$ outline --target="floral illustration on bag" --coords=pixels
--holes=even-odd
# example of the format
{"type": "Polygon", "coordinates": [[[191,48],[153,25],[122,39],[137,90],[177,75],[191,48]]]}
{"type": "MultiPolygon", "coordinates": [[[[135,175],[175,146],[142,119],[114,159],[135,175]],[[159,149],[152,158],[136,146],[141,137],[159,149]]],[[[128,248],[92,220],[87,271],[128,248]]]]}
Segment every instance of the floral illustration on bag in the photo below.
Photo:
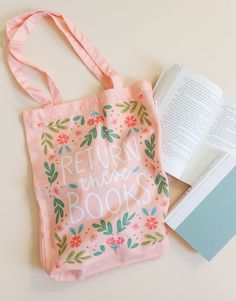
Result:
{"type": "Polygon", "coordinates": [[[141,102],[131,100],[129,101],[124,101],[115,105],[120,108],[121,108],[121,113],[125,113],[128,112],[133,113],[137,113],[137,117],[138,117],[141,124],[147,123],[150,127],[151,126],[151,122],[148,117],[148,114],[146,106],[141,102]]]}
{"type": "MultiPolygon", "coordinates": [[[[82,142],[79,147],[83,147],[85,145],[89,146],[93,141],[95,139],[100,135],[101,138],[106,140],[111,143],[116,139],[120,139],[120,136],[111,129],[110,129],[103,125],[104,119],[104,117],[100,114],[98,112],[94,111],[90,116],[91,117],[87,120],[87,124],[91,127],[92,127],[89,131],[84,137],[82,142]]],[[[107,116],[106,114],[105,107],[107,107],[108,110],[111,106],[103,106],[103,115],[105,111],[105,116],[107,116]]]]}
{"type": "MultiPolygon", "coordinates": [[[[63,130],[67,129],[67,123],[71,120],[68,118],[66,118],[62,120],[59,119],[55,122],[50,122],[47,126],[48,130],[52,131],[50,132],[58,133],[62,130],[63,130]]],[[[44,131],[41,136],[41,145],[43,146],[44,150],[44,154],[47,155],[49,149],[53,149],[54,147],[53,140],[54,140],[53,136],[49,133],[45,131],[44,131]]],[[[60,138],[57,138],[62,141],[63,141],[63,137],[60,138]]]]}
{"type": "Polygon", "coordinates": [[[63,134],[58,135],[57,140],[58,144],[61,145],[59,149],[58,150],[58,154],[61,155],[63,151],[64,147],[67,152],[71,152],[71,148],[67,145],[69,138],[70,137],[66,134],[62,133],[63,134]]]}
{"type": "MultiPolygon", "coordinates": [[[[85,250],[75,251],[77,250],[71,250],[67,256],[66,257],[64,262],[63,263],[73,264],[78,263],[83,263],[83,261],[90,259],[92,256],[86,254],[85,250]]],[[[83,230],[85,225],[81,224],[80,224],[77,231],[73,228],[69,228],[70,233],[73,235],[69,242],[71,249],[75,249],[80,247],[82,242],[82,238],[80,234],[83,230]]],[[[57,233],[55,233],[55,237],[57,242],[56,244],[58,248],[58,253],[59,257],[63,254],[66,249],[68,245],[68,238],[65,234],[61,239],[57,233]]]]}
{"type": "Polygon", "coordinates": [[[129,129],[127,133],[126,137],[129,137],[132,132],[132,130],[136,132],[137,134],[140,131],[138,127],[135,127],[137,123],[137,118],[135,116],[131,115],[129,116],[127,116],[124,121],[125,124],[129,129]]]}
{"type": "Polygon", "coordinates": [[[168,186],[166,179],[164,176],[160,175],[160,174],[159,172],[155,179],[155,183],[158,187],[158,193],[161,194],[162,192],[163,190],[164,192],[164,194],[168,197],[169,197],[169,193],[168,186]]]}
{"type": "MultiPolygon", "coordinates": [[[[93,222],[92,226],[97,229],[97,231],[102,233],[107,236],[110,235],[110,236],[106,241],[106,245],[111,248],[111,249],[116,250],[122,245],[125,243],[125,238],[119,234],[122,232],[131,224],[131,222],[135,216],[135,212],[130,215],[126,211],[120,220],[119,218],[116,222],[116,232],[118,236],[116,237],[114,234],[112,223],[110,221],[106,222],[105,220],[100,220],[100,224],[94,223],[93,222]]],[[[137,243],[133,243],[133,241],[129,238],[127,241],[127,247],[133,249],[139,246],[139,244],[137,243]]],[[[98,256],[104,253],[105,249],[105,245],[101,245],[99,250],[94,253],[94,256],[98,256]]]]}
{"type": "Polygon", "coordinates": [[[146,139],[144,140],[146,147],[145,152],[148,157],[153,161],[154,161],[155,155],[155,150],[156,146],[155,141],[155,134],[153,133],[150,138],[150,140],[146,139]]]}
{"type": "Polygon", "coordinates": [[[81,224],[80,225],[78,228],[77,233],[76,231],[73,227],[69,228],[69,229],[73,236],[70,241],[70,246],[73,248],[77,248],[81,245],[82,241],[81,235],[80,234],[84,228],[84,226],[85,225],[81,224]]]}
{"type": "MultiPolygon", "coordinates": [[[[94,256],[100,256],[107,252],[118,252],[119,249],[126,248],[131,250],[162,242],[165,236],[162,234],[161,225],[156,217],[157,211],[156,207],[150,208],[142,208],[134,212],[125,212],[118,219],[110,221],[103,219],[99,219],[89,225],[95,229],[97,234],[92,234],[98,242],[100,234],[104,236],[104,243],[93,246],[93,250],[87,251],[88,246],[84,246],[84,243],[89,240],[87,235],[91,236],[88,229],[84,230],[84,224],[71,227],[66,225],[67,210],[65,204],[65,200],[60,195],[60,191],[64,188],[59,185],[59,177],[58,168],[56,167],[58,155],[72,152],[74,145],[75,139],[77,144],[80,148],[90,146],[98,137],[112,143],[121,138],[121,132],[114,122],[114,128],[106,127],[106,117],[114,118],[112,105],[108,104],[101,107],[101,112],[94,111],[86,118],[82,114],[69,118],[59,119],[47,125],[41,134],[41,142],[45,156],[49,153],[49,157],[44,163],[44,172],[47,177],[52,201],[52,205],[55,218],[56,231],[63,225],[63,229],[68,229],[68,232],[62,234],[55,232],[55,243],[57,247],[58,256],[62,264],[81,264],[94,256]],[[141,238],[132,234],[128,235],[127,229],[130,227],[135,232],[145,231],[141,238]],[[71,130],[76,127],[74,138],[67,130],[71,130]],[[79,136],[76,134],[79,130],[79,136]]],[[[137,139],[142,139],[142,135],[145,134],[146,139],[143,139],[143,150],[147,159],[148,168],[152,170],[153,165],[153,185],[155,185],[158,194],[164,194],[167,198],[169,194],[167,179],[163,176],[155,158],[157,150],[155,132],[147,137],[151,123],[149,119],[147,108],[139,101],[129,100],[114,104],[120,111],[123,121],[121,127],[127,138],[133,134],[140,133],[140,137],[136,135],[137,139]]],[[[139,166],[133,166],[131,170],[133,174],[141,172],[144,168],[139,166]]],[[[78,189],[78,183],[69,182],[65,185],[72,189],[78,189]]]]}
{"type": "MultiPolygon", "coordinates": [[[[149,159],[150,159],[154,162],[155,157],[155,153],[156,145],[155,140],[156,138],[154,133],[152,133],[150,137],[150,139],[145,139],[145,147],[146,145],[145,153],[149,159]]],[[[169,197],[169,191],[168,186],[167,179],[159,173],[158,173],[156,177],[154,182],[157,187],[157,190],[160,195],[163,191],[165,195],[167,197],[169,197]]],[[[154,167],[155,169],[155,166],[154,167]]]]}
{"type": "MultiPolygon", "coordinates": [[[[153,207],[149,213],[146,208],[142,208],[142,211],[145,216],[147,216],[145,223],[146,224],[144,224],[147,229],[153,231],[151,230],[156,230],[158,226],[158,222],[156,217],[154,216],[157,212],[157,208],[155,207],[153,207]]],[[[144,240],[141,244],[142,246],[146,246],[152,244],[152,245],[162,241],[164,239],[164,235],[159,232],[160,231],[154,231],[156,232],[146,233],[144,236],[146,240],[144,240]]]]}

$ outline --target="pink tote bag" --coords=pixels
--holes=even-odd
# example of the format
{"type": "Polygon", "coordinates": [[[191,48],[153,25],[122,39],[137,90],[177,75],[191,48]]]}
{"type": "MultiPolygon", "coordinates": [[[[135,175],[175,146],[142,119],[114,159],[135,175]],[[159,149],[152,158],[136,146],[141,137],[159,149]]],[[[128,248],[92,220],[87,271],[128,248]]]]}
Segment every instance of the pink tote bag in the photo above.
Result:
{"type": "Polygon", "coordinates": [[[120,77],[85,36],[69,20],[59,13],[44,11],[35,11],[15,17],[7,23],[7,40],[8,60],[11,71],[20,85],[41,107],[36,109],[26,110],[23,114],[23,118],[28,149],[32,166],[35,196],[39,206],[40,220],[40,256],[43,267],[52,279],[59,281],[74,281],[124,265],[159,257],[167,250],[168,242],[165,220],[169,201],[168,181],[160,159],[160,126],[154,103],[151,83],[147,81],[140,81],[129,87],[124,87],[120,77]],[[36,24],[44,17],[50,18],[72,46],[79,58],[104,86],[105,90],[95,95],[71,102],[63,102],[61,94],[55,83],[47,73],[24,58],[20,49],[23,42],[36,24]],[[23,71],[23,66],[28,66],[40,72],[46,79],[50,93],[50,97],[32,86],[23,71]]]}

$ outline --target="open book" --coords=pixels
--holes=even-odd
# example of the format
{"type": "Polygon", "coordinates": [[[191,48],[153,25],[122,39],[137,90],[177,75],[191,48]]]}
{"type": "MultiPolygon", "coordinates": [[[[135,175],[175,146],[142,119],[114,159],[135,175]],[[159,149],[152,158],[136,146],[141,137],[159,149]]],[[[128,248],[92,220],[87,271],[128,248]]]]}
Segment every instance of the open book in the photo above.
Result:
{"type": "Polygon", "coordinates": [[[162,129],[162,150],[164,165],[167,173],[191,185],[192,185],[210,164],[219,156],[224,152],[230,153],[232,156],[236,156],[236,102],[224,96],[222,89],[215,84],[199,74],[185,67],[177,65],[173,65],[168,69],[163,72],[154,89],[154,96],[160,117],[162,129]]]}

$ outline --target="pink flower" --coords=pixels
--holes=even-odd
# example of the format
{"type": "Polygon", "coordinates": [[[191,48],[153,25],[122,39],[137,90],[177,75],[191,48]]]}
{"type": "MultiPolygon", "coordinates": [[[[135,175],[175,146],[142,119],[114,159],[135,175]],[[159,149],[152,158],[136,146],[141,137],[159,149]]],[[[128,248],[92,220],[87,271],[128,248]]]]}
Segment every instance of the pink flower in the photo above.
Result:
{"type": "Polygon", "coordinates": [[[155,164],[151,163],[150,168],[153,175],[156,173],[157,167],[155,164]]]}
{"type": "Polygon", "coordinates": [[[145,226],[150,230],[152,230],[157,228],[158,223],[155,217],[149,217],[146,219],[145,226]]]}
{"type": "Polygon", "coordinates": [[[80,235],[77,235],[73,237],[70,241],[70,245],[72,248],[76,248],[80,246],[82,242],[80,235]]]}
{"type": "Polygon", "coordinates": [[[111,121],[111,123],[115,125],[116,123],[117,125],[117,119],[115,118],[114,117],[111,121]]]}
{"type": "Polygon", "coordinates": [[[75,133],[76,136],[80,136],[81,135],[81,131],[80,130],[76,130],[75,133]]]}
{"type": "Polygon", "coordinates": [[[37,124],[38,128],[41,128],[45,126],[45,124],[43,123],[39,123],[37,124]]]}
{"type": "Polygon", "coordinates": [[[61,224],[60,224],[56,226],[57,231],[61,231],[64,230],[64,226],[61,224]]]}
{"type": "Polygon", "coordinates": [[[56,156],[55,154],[51,154],[48,156],[48,160],[54,160],[56,156]]]}
{"type": "Polygon", "coordinates": [[[160,203],[160,205],[164,207],[168,204],[167,200],[163,199],[162,199],[160,203]]]}
{"type": "Polygon", "coordinates": [[[67,143],[69,139],[69,136],[65,134],[60,134],[57,138],[57,140],[58,144],[63,145],[67,143]]]}
{"type": "Polygon", "coordinates": [[[137,120],[135,116],[128,116],[127,118],[126,116],[124,123],[129,127],[133,127],[137,124],[137,120]]]}
{"type": "Polygon", "coordinates": [[[150,129],[148,128],[143,128],[141,131],[142,134],[149,133],[150,131],[150,129]]]}
{"type": "Polygon", "coordinates": [[[92,241],[96,239],[98,235],[96,234],[91,234],[89,239],[92,241]]]}
{"type": "Polygon", "coordinates": [[[136,223],[132,225],[132,228],[137,230],[138,228],[139,230],[139,225],[140,224],[136,223]]]}
{"type": "Polygon", "coordinates": [[[114,237],[110,237],[112,238],[108,238],[106,241],[106,244],[110,246],[116,244],[116,239],[115,241],[114,237]]]}
{"type": "Polygon", "coordinates": [[[124,239],[124,238],[120,236],[120,237],[117,238],[116,243],[119,244],[123,244],[125,240],[124,239]]]}
{"type": "Polygon", "coordinates": [[[58,195],[59,195],[60,191],[58,187],[56,186],[52,188],[52,193],[58,195]]]}
{"type": "Polygon", "coordinates": [[[103,123],[104,119],[104,117],[100,115],[101,116],[97,116],[95,120],[97,124],[98,123],[103,123]]]}
{"type": "Polygon", "coordinates": [[[87,123],[90,127],[91,126],[94,124],[95,120],[93,118],[89,118],[91,119],[88,119],[87,123]]]}

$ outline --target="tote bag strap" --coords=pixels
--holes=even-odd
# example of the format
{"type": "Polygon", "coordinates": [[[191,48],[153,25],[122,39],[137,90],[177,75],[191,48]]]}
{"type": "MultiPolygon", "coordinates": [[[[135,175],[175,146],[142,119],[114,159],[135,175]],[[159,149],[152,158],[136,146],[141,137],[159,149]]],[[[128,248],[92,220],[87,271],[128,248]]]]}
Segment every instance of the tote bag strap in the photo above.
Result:
{"type": "Polygon", "coordinates": [[[60,91],[48,73],[33,64],[21,55],[21,45],[30,33],[34,27],[42,18],[47,17],[53,20],[53,21],[71,45],[81,60],[87,67],[103,85],[106,88],[115,88],[122,87],[122,82],[120,77],[108,63],[88,39],[84,35],[79,29],[61,14],[53,12],[43,11],[35,11],[18,16],[8,21],[6,28],[7,42],[7,57],[10,68],[17,81],[22,87],[34,100],[42,105],[52,104],[54,105],[62,102],[63,100],[60,91]],[[46,82],[51,96],[51,98],[38,89],[31,86],[28,79],[22,70],[25,65],[37,71],[46,78],[46,82]]]}

